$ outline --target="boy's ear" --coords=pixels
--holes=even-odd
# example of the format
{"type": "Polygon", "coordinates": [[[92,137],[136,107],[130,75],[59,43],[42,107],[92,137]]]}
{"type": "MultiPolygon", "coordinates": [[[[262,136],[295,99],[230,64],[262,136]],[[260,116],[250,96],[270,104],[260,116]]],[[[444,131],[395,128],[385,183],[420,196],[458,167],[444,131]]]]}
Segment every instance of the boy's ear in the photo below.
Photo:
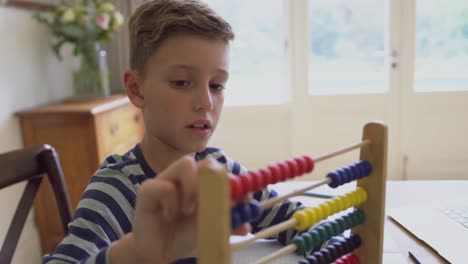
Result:
{"type": "Polygon", "coordinates": [[[144,104],[144,97],[142,93],[142,89],[138,73],[137,71],[130,69],[124,73],[124,80],[125,90],[128,97],[134,106],[138,108],[143,108],[144,104]]]}

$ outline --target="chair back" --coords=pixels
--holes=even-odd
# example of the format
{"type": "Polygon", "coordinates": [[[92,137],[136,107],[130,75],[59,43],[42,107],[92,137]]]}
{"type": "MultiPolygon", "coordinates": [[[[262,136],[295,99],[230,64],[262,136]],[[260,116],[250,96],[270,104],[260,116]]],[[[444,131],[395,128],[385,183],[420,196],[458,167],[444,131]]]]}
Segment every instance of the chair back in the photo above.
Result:
{"type": "Polygon", "coordinates": [[[46,175],[50,182],[57,205],[62,225],[64,235],[68,233],[68,224],[71,220],[72,215],[71,206],[62,171],[57,153],[54,148],[48,145],[39,145],[12,151],[0,155],[0,189],[25,181],[27,181],[27,183],[6,235],[3,245],[0,252],[0,263],[11,263],[12,259],[29,212],[32,206],[37,192],[44,176],[46,175]]]}

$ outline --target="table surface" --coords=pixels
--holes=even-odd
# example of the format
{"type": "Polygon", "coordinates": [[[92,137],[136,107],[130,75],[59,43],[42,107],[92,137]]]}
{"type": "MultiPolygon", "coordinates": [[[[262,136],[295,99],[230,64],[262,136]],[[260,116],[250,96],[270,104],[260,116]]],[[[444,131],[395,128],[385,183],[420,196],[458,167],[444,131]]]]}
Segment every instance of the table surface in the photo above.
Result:
{"type": "MultiPolygon", "coordinates": [[[[432,180],[430,181],[388,181],[386,191],[386,210],[394,207],[410,205],[426,204],[429,202],[439,202],[442,196],[447,200],[468,200],[468,180],[463,181],[457,180],[432,180]]],[[[419,240],[409,232],[387,216],[386,215],[384,234],[384,257],[383,264],[390,263],[396,264],[401,263],[413,263],[408,256],[408,251],[413,252],[421,263],[449,263],[423,242],[419,240]]],[[[271,186],[280,194],[284,194],[313,183],[313,181],[291,181],[271,186]]],[[[355,188],[355,184],[351,183],[336,189],[332,189],[327,186],[322,186],[313,190],[312,192],[334,195],[339,195],[352,190],[355,188]]],[[[295,200],[299,200],[307,206],[314,206],[322,202],[322,199],[299,196],[290,199],[295,200]]]]}

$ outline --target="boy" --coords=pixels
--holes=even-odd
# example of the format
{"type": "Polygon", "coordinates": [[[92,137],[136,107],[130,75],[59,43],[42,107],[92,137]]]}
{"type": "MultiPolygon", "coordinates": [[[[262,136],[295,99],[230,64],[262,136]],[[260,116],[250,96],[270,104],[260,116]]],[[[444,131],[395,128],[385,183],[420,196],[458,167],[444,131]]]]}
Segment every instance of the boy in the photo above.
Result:
{"type": "MultiPolygon", "coordinates": [[[[140,143],[123,155],[113,155],[107,158],[92,178],[81,199],[74,217],[69,226],[70,232],[53,252],[44,257],[44,263],[194,263],[197,196],[197,170],[211,162],[218,162],[224,165],[229,172],[236,175],[246,170],[237,163],[230,159],[219,149],[206,147],[220,116],[224,100],[224,92],[229,72],[229,43],[234,37],[229,24],[198,0],[155,0],[145,2],[134,13],[129,22],[130,33],[131,67],[124,75],[126,92],[131,102],[142,111],[145,127],[145,135],[140,143]]],[[[287,201],[265,212],[251,224],[253,232],[289,218],[300,204],[287,201]]],[[[287,230],[274,237],[286,244],[294,234],[294,230],[287,230]]],[[[277,195],[274,191],[265,190],[254,195],[254,199],[261,200],[277,195]]],[[[249,226],[243,225],[233,234],[247,234],[249,226]]]]}

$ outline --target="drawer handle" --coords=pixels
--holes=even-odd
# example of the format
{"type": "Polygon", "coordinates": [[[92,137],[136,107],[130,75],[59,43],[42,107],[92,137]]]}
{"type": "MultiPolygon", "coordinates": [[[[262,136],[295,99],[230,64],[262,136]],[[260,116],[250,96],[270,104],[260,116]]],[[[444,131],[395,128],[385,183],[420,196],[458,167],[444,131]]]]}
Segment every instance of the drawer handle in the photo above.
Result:
{"type": "Polygon", "coordinates": [[[139,123],[140,119],[140,114],[139,113],[135,113],[134,118],[133,118],[135,123],[139,123]]]}
{"type": "Polygon", "coordinates": [[[110,127],[110,132],[113,137],[117,132],[118,132],[119,128],[118,124],[112,124],[110,127]]]}

